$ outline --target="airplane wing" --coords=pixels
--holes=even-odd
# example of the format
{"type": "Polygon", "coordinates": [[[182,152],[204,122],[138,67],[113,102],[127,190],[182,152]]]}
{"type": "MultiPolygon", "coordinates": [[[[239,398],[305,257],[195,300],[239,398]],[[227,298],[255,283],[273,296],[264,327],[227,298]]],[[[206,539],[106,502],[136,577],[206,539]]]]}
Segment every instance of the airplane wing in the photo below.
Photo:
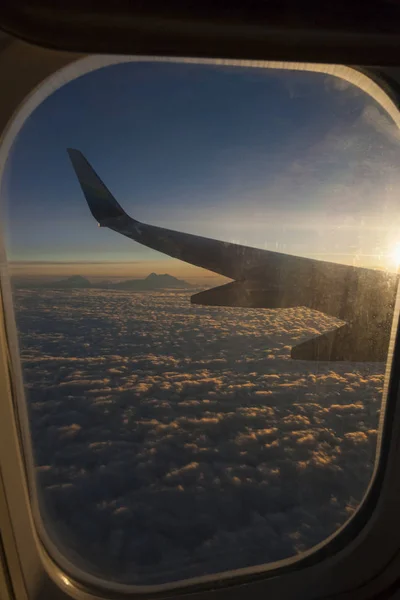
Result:
{"type": "Polygon", "coordinates": [[[68,153],[92,215],[101,227],[107,227],[146,246],[183,261],[209,270],[232,279],[231,283],[192,295],[191,302],[195,304],[218,306],[234,306],[258,308],[282,308],[305,306],[341,319],[345,324],[334,330],[292,347],[291,358],[309,360],[386,361],[398,283],[398,275],[371,269],[361,268],[258,249],[167,229],[139,222],[128,216],[79,150],[67,149],[68,153]]]}

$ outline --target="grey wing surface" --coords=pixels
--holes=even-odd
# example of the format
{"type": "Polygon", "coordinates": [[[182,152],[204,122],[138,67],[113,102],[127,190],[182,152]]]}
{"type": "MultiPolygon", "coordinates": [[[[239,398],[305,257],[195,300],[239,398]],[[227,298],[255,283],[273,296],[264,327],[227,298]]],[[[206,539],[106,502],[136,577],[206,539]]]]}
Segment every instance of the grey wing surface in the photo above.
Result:
{"type": "Polygon", "coordinates": [[[336,317],[344,321],[344,325],[292,347],[291,356],[296,359],[314,360],[386,361],[398,282],[397,274],[306,258],[244,246],[146,224],[131,218],[123,209],[79,150],[68,149],[68,153],[92,215],[102,227],[106,227],[148,247],[196,266],[204,268],[232,279],[230,283],[192,295],[192,304],[220,306],[236,306],[254,308],[285,308],[304,306],[336,317]]]}

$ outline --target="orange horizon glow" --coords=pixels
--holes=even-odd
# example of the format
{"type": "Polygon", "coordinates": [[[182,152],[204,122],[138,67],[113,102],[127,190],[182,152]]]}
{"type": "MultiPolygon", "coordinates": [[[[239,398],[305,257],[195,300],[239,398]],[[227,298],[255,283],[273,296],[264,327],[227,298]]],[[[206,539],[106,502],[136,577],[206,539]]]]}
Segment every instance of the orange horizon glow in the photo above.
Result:
{"type": "Polygon", "coordinates": [[[25,278],[44,278],[42,279],[68,277],[74,275],[80,275],[92,279],[138,279],[147,277],[152,272],[159,274],[168,274],[195,284],[204,285],[210,281],[210,285],[218,285],[230,281],[229,279],[213,273],[205,269],[193,266],[174,259],[169,260],[129,262],[39,262],[15,261],[8,263],[9,276],[25,278]]]}
{"type": "MultiPolygon", "coordinates": [[[[79,275],[95,280],[138,279],[145,278],[151,273],[163,274],[167,273],[179,279],[183,279],[195,285],[221,285],[231,280],[205,269],[185,263],[177,259],[168,258],[159,260],[120,261],[9,261],[8,266],[9,275],[16,278],[53,279],[79,275]]],[[[385,253],[378,255],[373,254],[352,256],[344,254],[336,255],[330,255],[326,254],[308,257],[319,260],[346,264],[354,266],[397,272],[400,266],[400,242],[394,245],[385,253]]]]}

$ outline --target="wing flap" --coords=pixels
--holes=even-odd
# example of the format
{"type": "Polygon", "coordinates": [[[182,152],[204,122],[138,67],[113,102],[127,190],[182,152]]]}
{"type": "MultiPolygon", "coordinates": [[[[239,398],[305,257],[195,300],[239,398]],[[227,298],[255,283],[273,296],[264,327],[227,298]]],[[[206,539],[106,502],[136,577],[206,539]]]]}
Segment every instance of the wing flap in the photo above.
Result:
{"type": "Polygon", "coordinates": [[[292,347],[291,352],[291,358],[296,360],[319,361],[339,361],[362,362],[386,362],[388,353],[390,336],[390,326],[385,329],[374,327],[365,327],[365,324],[359,323],[351,323],[344,325],[338,329],[333,330],[292,347]]]}
{"type": "Polygon", "coordinates": [[[247,308],[267,308],[272,309],[293,307],[299,305],[295,297],[290,298],[284,289],[280,288],[266,287],[262,287],[255,282],[240,281],[236,281],[200,292],[191,296],[191,303],[199,305],[210,306],[242,307],[247,308]]]}

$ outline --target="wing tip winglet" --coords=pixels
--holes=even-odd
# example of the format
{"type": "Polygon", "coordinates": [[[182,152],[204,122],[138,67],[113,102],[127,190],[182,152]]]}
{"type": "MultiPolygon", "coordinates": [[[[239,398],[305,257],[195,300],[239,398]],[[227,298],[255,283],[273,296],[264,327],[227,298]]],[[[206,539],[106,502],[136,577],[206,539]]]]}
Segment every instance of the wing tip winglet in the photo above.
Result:
{"type": "Polygon", "coordinates": [[[86,158],[80,150],[72,148],[67,148],[67,152],[93,217],[97,220],[100,225],[106,220],[126,215],[125,212],[97,174],[86,158]]]}

